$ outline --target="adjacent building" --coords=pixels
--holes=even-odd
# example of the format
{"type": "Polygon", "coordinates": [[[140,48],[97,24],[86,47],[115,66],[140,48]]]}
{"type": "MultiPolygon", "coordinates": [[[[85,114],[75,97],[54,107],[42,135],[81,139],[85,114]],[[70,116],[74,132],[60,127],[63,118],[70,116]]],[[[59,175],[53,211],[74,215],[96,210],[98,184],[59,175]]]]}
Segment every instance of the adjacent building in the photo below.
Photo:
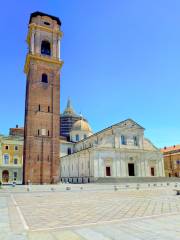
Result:
{"type": "Polygon", "coordinates": [[[3,136],[5,135],[0,135],[0,181],[4,184],[13,183],[14,181],[18,184],[22,184],[23,168],[23,137],[21,136],[15,135],[3,136]]]}
{"type": "Polygon", "coordinates": [[[180,177],[180,145],[173,145],[175,146],[164,147],[161,151],[163,155],[164,161],[165,175],[168,177],[180,177]]]}
{"type": "Polygon", "coordinates": [[[104,177],[134,177],[132,176],[144,177],[157,176],[164,177],[164,164],[162,154],[159,149],[154,146],[150,141],[144,137],[144,128],[131,119],[128,119],[123,121],[94,134],[93,134],[91,129],[87,122],[80,120],[81,122],[76,122],[72,127],[70,134],[71,137],[70,142],[65,143],[63,148],[67,147],[67,153],[68,155],[61,157],[61,180],[67,182],[89,182],[104,177]]]}

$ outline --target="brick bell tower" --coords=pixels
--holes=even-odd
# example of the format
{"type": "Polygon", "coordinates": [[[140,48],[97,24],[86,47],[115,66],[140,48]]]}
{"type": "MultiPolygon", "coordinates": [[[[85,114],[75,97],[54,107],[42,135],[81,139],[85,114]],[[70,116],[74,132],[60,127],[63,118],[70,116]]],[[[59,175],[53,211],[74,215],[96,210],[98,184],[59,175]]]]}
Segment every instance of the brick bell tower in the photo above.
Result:
{"type": "Polygon", "coordinates": [[[24,162],[23,181],[25,185],[29,181],[34,184],[57,183],[60,178],[60,150],[59,135],[60,97],[60,70],[63,63],[60,59],[60,42],[62,35],[61,28],[60,30],[61,24],[59,18],[40,12],[33,12],[30,17],[27,41],[29,49],[26,59],[24,70],[27,76],[26,89],[25,112],[24,141],[24,162]]]}

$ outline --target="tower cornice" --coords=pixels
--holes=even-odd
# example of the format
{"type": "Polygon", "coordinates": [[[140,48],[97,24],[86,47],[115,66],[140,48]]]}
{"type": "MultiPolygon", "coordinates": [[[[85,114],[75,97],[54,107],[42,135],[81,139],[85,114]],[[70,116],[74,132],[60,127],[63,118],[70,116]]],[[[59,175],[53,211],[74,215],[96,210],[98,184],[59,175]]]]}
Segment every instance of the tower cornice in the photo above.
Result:
{"type": "Polygon", "coordinates": [[[56,58],[52,58],[51,56],[51,58],[45,57],[41,55],[33,54],[27,54],[26,59],[25,65],[24,67],[24,71],[27,75],[29,71],[29,69],[30,61],[33,60],[37,60],[48,63],[56,64],[61,69],[62,66],[64,62],[63,61],[56,58]]]}

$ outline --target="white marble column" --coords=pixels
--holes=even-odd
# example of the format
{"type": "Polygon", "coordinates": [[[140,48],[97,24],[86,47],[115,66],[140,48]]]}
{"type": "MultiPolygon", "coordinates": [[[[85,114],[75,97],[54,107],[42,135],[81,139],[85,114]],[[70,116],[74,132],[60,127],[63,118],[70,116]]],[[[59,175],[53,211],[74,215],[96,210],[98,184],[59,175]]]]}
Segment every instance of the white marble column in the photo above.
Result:
{"type": "Polygon", "coordinates": [[[34,50],[35,40],[35,31],[32,31],[31,38],[31,43],[29,44],[31,44],[30,48],[30,52],[33,54],[34,54],[34,50]]]}
{"type": "Polygon", "coordinates": [[[57,44],[56,53],[56,57],[60,59],[60,39],[57,39],[57,44]]]}

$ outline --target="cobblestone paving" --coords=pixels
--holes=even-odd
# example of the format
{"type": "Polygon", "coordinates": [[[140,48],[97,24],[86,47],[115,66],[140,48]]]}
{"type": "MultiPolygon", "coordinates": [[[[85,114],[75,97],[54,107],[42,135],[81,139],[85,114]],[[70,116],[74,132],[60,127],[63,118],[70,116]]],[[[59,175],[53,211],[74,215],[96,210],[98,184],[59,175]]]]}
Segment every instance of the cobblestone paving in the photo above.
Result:
{"type": "Polygon", "coordinates": [[[24,192],[17,188],[17,191],[0,193],[0,240],[47,240],[45,239],[54,240],[108,240],[112,239],[133,240],[148,240],[153,239],[172,240],[180,240],[180,196],[176,196],[171,187],[165,188],[152,188],[140,190],[134,189],[122,189],[117,191],[109,190],[94,190],[90,187],[89,190],[67,191],[54,191],[56,192],[38,191],[24,192]]]}
{"type": "Polygon", "coordinates": [[[180,198],[173,196],[173,192],[168,190],[159,190],[131,190],[112,192],[114,191],[102,192],[61,192],[44,193],[34,194],[19,194],[14,197],[22,212],[29,228],[32,230],[40,229],[59,228],[71,225],[78,225],[112,221],[129,218],[153,216],[170,213],[175,213],[180,212],[180,198]],[[53,221],[49,220],[53,219],[53,221]]]}

